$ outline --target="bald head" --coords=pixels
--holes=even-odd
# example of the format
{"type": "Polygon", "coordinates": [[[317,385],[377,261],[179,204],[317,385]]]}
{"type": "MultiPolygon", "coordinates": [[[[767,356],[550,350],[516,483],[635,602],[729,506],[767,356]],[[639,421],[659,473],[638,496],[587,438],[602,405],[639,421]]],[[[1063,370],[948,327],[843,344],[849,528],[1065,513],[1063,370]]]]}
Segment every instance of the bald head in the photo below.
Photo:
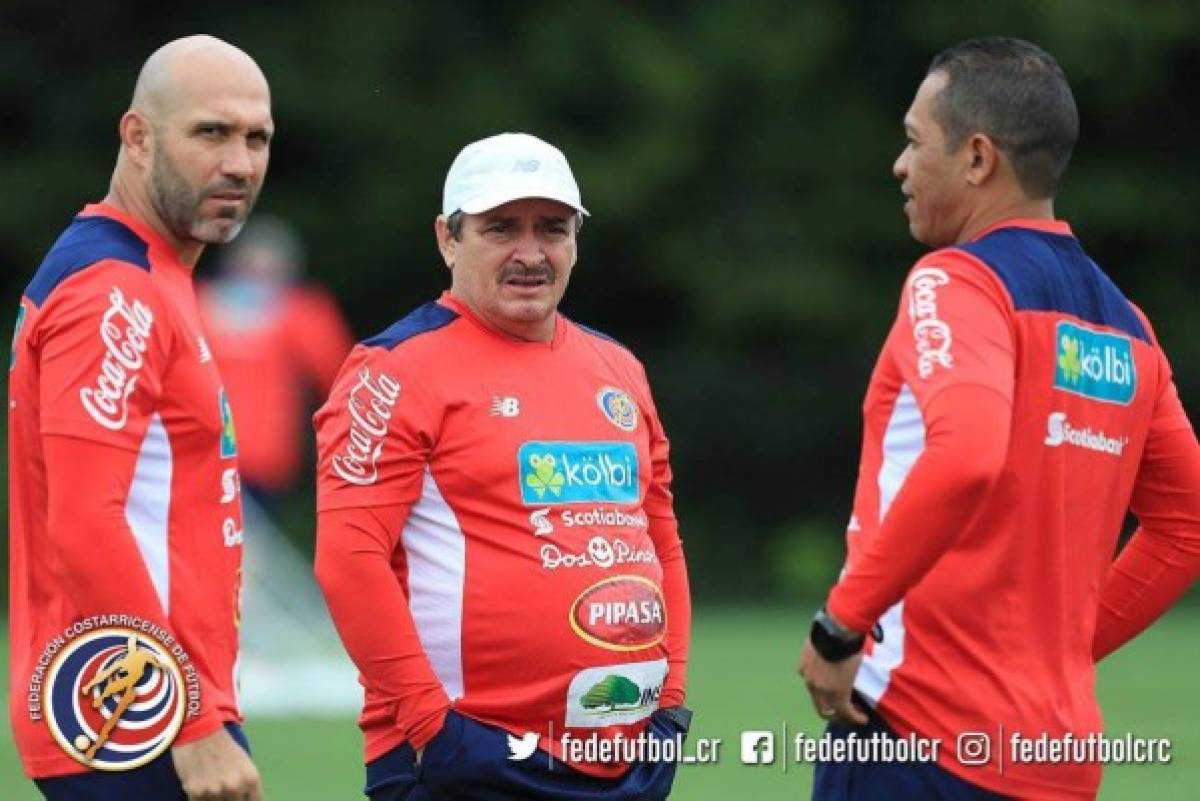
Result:
{"type": "Polygon", "coordinates": [[[253,59],[242,50],[215,37],[200,34],[174,40],[157,49],[142,66],[135,87],[131,108],[157,123],[179,110],[193,105],[205,95],[222,90],[245,94],[257,94],[269,101],[269,91],[265,77],[253,59]]]}
{"type": "Polygon", "coordinates": [[[119,126],[121,145],[109,195],[117,204],[134,211],[173,241],[182,258],[194,263],[205,243],[227,242],[235,236],[251,211],[266,173],[273,127],[268,84],[256,62],[241,50],[212,36],[196,35],[169,42],[149,56],[138,77],[130,109],[122,116],[119,126]]]}

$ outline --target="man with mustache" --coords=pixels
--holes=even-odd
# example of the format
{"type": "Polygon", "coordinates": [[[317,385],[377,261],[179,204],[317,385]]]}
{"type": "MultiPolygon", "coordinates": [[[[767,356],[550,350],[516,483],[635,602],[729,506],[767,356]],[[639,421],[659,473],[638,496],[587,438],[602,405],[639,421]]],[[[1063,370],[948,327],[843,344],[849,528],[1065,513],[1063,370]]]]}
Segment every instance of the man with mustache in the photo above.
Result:
{"type": "Polygon", "coordinates": [[[675,768],[628,751],[594,759],[570,748],[567,740],[612,743],[673,739],[687,731],[690,714],[683,706],[690,617],[687,577],[672,504],[668,447],[641,364],[615,341],[568,320],[557,311],[576,260],[577,236],[585,211],[569,165],[560,150],[528,134],[500,134],[464,147],[449,170],[435,229],[439,250],[451,274],[450,290],[354,349],[315,423],[319,442],[317,575],[343,642],[363,675],[367,794],[374,801],[412,799],[663,799],[669,792],[675,768]]]}
{"type": "Polygon", "coordinates": [[[863,403],[864,439],[844,571],[813,622],[799,668],[834,746],[909,741],[909,760],[888,760],[877,747],[853,748],[848,759],[822,762],[816,769],[813,798],[821,801],[963,799],[1093,799],[1100,783],[1103,726],[1095,694],[1095,663],[1138,634],[1184,593],[1200,571],[1200,448],[1149,320],[1090,259],[1066,222],[1055,217],[1054,199],[1078,135],[1079,119],[1067,78],[1052,56],[1029,42],[995,36],[963,42],[935,56],[903,121],[907,142],[894,165],[911,234],[932,250],[913,266],[863,403]],[[1137,516],[1140,527],[1116,559],[1112,560],[1127,510],[1137,516]]]}
{"type": "MultiPolygon", "coordinates": [[[[10,711],[24,768],[48,799],[259,799],[260,778],[247,753],[235,693],[242,545],[236,441],[222,383],[200,327],[192,286],[192,270],[206,244],[232,241],[250,213],[265,176],[273,127],[268,84],[254,60],[237,48],[207,35],[170,41],[149,57],[138,76],[130,109],[119,119],[119,155],[105,199],[84,207],[48,252],[21,299],[10,365],[10,440],[11,656],[14,673],[10,711]],[[68,643],[51,681],[42,658],[67,631],[67,642],[83,643],[80,633],[107,627],[127,628],[149,648],[143,675],[125,694],[147,693],[117,709],[131,720],[105,721],[106,742],[86,735],[96,721],[75,720],[61,694],[72,692],[68,643]],[[160,700],[160,688],[171,690],[168,709],[183,709],[145,754],[138,738],[157,732],[138,716],[160,700]],[[45,680],[39,699],[27,700],[26,689],[45,680]],[[179,679],[173,684],[163,664],[169,659],[179,679]]],[[[74,687],[103,674],[104,663],[89,664],[74,687]]]]}

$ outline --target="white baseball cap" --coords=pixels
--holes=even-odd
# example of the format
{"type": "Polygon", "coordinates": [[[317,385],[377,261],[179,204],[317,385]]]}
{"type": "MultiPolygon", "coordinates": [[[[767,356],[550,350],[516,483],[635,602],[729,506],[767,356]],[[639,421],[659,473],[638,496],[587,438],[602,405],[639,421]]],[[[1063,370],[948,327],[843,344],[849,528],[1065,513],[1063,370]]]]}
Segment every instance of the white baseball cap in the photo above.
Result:
{"type": "Polygon", "coordinates": [[[580,192],[565,156],[559,149],[532,135],[523,133],[502,133],[472,143],[463,148],[450,167],[444,187],[443,214],[447,216],[460,210],[468,214],[482,213],[514,200],[526,198],[545,198],[563,203],[586,215],[587,211],[581,204],[580,192]]]}

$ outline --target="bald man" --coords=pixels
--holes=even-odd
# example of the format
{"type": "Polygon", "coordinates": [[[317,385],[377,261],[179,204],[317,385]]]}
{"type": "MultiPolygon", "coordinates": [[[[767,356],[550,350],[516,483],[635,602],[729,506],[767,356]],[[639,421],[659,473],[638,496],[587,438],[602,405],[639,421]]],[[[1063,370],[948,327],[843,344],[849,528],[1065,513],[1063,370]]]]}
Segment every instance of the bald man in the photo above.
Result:
{"type": "Polygon", "coordinates": [[[24,768],[47,799],[260,799],[260,782],[241,730],[235,690],[242,549],[242,518],[235,429],[220,377],[199,324],[191,272],[206,244],[233,240],[250,213],[265,176],[273,128],[268,84],[253,59],[237,48],[207,35],[171,41],[150,56],[139,75],[130,109],[119,120],[120,149],[108,193],[101,202],[84,206],[49,251],[21,298],[10,366],[10,501],[11,719],[24,768]],[[115,692],[111,667],[137,655],[146,665],[140,678],[115,692]]]}

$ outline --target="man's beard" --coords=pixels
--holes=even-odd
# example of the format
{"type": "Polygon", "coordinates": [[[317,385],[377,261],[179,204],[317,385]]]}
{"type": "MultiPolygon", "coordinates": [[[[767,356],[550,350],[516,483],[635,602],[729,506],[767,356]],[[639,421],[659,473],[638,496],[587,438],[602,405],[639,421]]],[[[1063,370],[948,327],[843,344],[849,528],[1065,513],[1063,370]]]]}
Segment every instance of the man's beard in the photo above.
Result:
{"type": "Polygon", "coordinates": [[[223,178],[202,191],[197,191],[180,171],[165,150],[160,148],[156,151],[150,177],[150,200],[156,212],[173,235],[180,240],[192,240],[208,244],[228,243],[239,233],[255,203],[256,196],[246,179],[223,178]],[[207,196],[228,191],[246,192],[246,201],[240,213],[222,209],[215,218],[207,220],[201,217],[199,207],[207,196]],[[232,220],[233,224],[227,227],[213,223],[221,219],[232,220]]]}

